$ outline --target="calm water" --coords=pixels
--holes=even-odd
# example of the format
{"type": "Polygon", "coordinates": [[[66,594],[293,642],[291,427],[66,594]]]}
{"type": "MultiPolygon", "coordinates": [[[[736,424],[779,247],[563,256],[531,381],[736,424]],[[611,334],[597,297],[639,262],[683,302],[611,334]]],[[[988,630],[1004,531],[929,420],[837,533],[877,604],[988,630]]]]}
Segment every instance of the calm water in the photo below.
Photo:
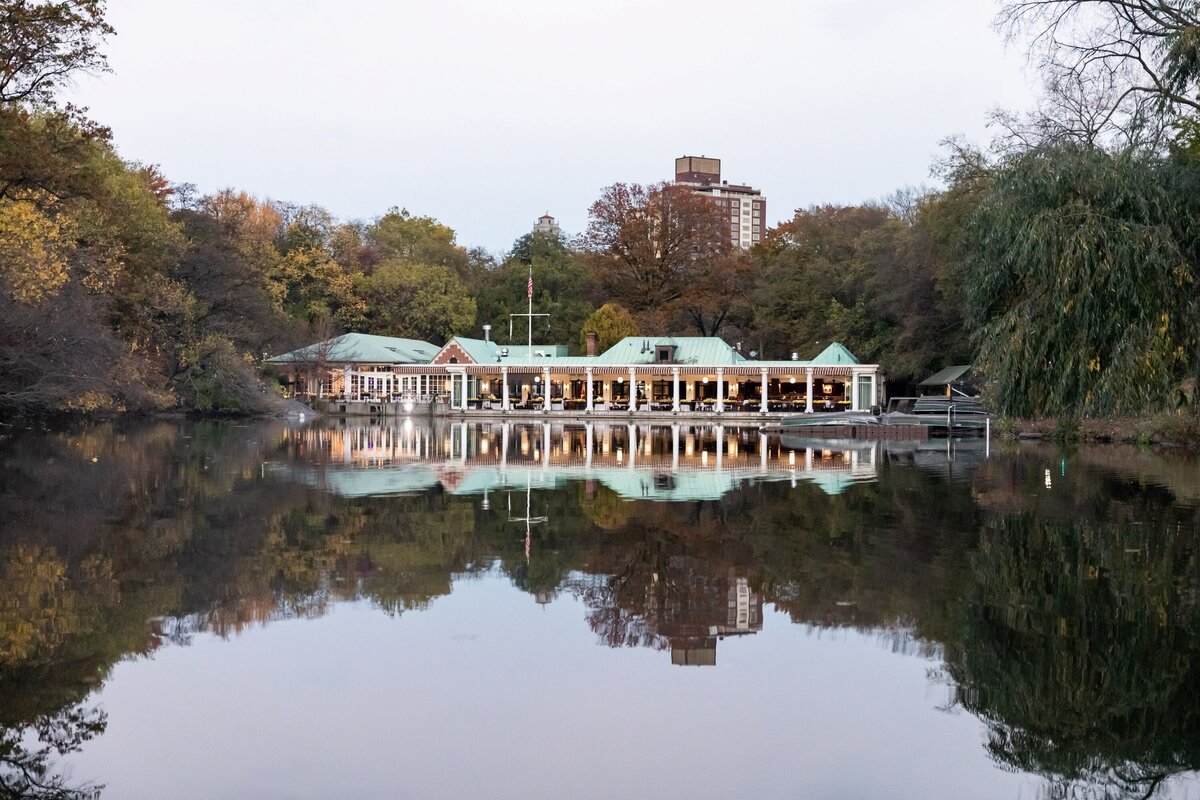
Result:
{"type": "Polygon", "coordinates": [[[7,435],[0,443],[0,778],[13,786],[25,775],[74,790],[102,783],[102,798],[400,798],[765,797],[834,798],[1200,798],[1200,460],[1124,449],[983,448],[982,443],[854,443],[770,437],[738,428],[453,424],[290,428],[275,424],[147,423],[7,435]]]}

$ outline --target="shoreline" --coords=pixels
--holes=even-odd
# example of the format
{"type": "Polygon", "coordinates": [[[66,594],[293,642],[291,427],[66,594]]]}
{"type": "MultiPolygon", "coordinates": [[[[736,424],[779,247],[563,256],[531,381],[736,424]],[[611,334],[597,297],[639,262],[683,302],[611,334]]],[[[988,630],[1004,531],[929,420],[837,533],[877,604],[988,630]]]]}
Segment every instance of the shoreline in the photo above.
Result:
{"type": "Polygon", "coordinates": [[[996,418],[991,429],[996,439],[1015,441],[1041,441],[1065,444],[1119,444],[1190,449],[1200,451],[1200,415],[1168,415],[1164,414],[1144,417],[1098,418],[1071,420],[1052,418],[1033,419],[1019,418],[996,418]]]}
{"type": "MultiPolygon", "coordinates": [[[[998,441],[1021,441],[1095,445],[1114,444],[1186,449],[1200,452],[1200,415],[1155,415],[1144,417],[1099,418],[1075,420],[994,417],[991,436],[998,441]]],[[[285,421],[295,416],[281,409],[265,413],[217,413],[183,409],[155,411],[62,412],[0,418],[0,432],[69,424],[142,420],[147,421],[245,421],[250,420],[285,421]]],[[[501,418],[522,421],[577,419],[584,421],[669,423],[673,421],[710,422],[726,420],[732,424],[751,425],[758,423],[773,427],[780,421],[777,415],[765,416],[754,414],[660,414],[577,414],[553,412],[548,415],[540,413],[497,415],[486,420],[491,421],[501,418]]],[[[457,422],[480,417],[449,414],[440,417],[457,422]]],[[[311,419],[333,419],[328,415],[316,413],[311,419]]]]}

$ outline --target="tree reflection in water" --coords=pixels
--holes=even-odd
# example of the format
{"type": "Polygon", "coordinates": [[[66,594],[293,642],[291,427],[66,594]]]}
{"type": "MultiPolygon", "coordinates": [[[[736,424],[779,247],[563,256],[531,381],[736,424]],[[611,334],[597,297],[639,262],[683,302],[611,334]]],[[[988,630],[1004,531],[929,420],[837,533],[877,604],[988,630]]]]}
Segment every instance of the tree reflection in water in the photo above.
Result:
{"type": "Polygon", "coordinates": [[[1149,797],[1168,777],[1200,766],[1200,590],[1195,529],[1164,520],[1140,526],[1094,522],[1048,521],[1021,514],[987,522],[971,562],[973,575],[962,639],[945,667],[958,686],[959,702],[989,725],[988,751],[999,764],[1051,777],[1047,797],[1149,797]]]}
{"type": "MultiPolygon", "coordinates": [[[[880,458],[877,479],[832,496],[813,485],[746,481],[718,498],[669,503],[625,500],[599,480],[533,490],[531,512],[550,521],[531,527],[527,556],[524,527],[512,525],[500,493],[489,499],[451,492],[462,472],[447,473],[443,483],[405,495],[346,497],[268,474],[268,459],[319,467],[323,454],[296,445],[307,441],[274,425],[99,425],[16,437],[0,445],[0,765],[3,797],[68,797],[72,791],[55,768],[55,759],[104,731],[104,714],[86,710],[89,696],[119,661],[190,642],[198,633],[225,636],[278,619],[321,616],[340,601],[367,601],[392,616],[421,610],[462,580],[498,573],[542,604],[565,594],[584,601],[587,622],[603,645],[669,649],[676,665],[714,664],[720,638],[761,632],[767,605],[817,628],[844,627],[889,637],[895,648],[942,660],[941,674],[956,687],[958,702],[988,726],[987,752],[1003,768],[1044,775],[1049,798],[1150,797],[1167,777],[1200,766],[1200,588],[1195,507],[1178,503],[1168,487],[1200,481],[1191,460],[1142,460],[1131,473],[1111,450],[1078,455],[1070,491],[1042,491],[1047,454],[1037,449],[997,454],[977,468],[913,469],[903,452],[880,458]]],[[[756,431],[740,440],[747,463],[758,461],[756,431]]],[[[658,436],[638,457],[649,464],[666,437],[658,436]]]]}
{"type": "Polygon", "coordinates": [[[91,784],[72,784],[58,770],[53,756],[62,756],[79,750],[85,742],[103,733],[107,725],[106,714],[95,709],[75,706],[54,713],[38,716],[29,726],[13,727],[0,727],[0,799],[29,798],[39,800],[90,800],[98,795],[103,786],[91,784]]]}

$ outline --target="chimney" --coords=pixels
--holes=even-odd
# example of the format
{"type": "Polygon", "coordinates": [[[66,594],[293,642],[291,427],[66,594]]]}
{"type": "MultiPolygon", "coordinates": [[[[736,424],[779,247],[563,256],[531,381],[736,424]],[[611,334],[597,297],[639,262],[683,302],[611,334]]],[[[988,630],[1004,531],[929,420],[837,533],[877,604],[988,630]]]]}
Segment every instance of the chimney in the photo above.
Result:
{"type": "Polygon", "coordinates": [[[482,326],[485,342],[490,342],[490,338],[491,324],[486,324],[482,326]]]}
{"type": "Polygon", "coordinates": [[[598,333],[595,331],[588,331],[586,339],[586,356],[594,356],[598,355],[598,333]]]}

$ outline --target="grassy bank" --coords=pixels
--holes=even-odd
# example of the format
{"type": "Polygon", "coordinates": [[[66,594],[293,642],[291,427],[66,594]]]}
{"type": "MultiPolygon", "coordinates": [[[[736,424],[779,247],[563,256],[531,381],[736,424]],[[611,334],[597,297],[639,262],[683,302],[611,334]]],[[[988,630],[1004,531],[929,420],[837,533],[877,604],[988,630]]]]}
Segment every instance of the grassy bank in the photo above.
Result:
{"type": "Polygon", "coordinates": [[[999,437],[1028,440],[1041,440],[1062,442],[1117,443],[1187,447],[1200,449],[1200,415],[1192,413],[1164,414],[1142,417],[1080,419],[1058,418],[1023,419],[1017,418],[999,418],[993,422],[993,433],[999,437]]]}

